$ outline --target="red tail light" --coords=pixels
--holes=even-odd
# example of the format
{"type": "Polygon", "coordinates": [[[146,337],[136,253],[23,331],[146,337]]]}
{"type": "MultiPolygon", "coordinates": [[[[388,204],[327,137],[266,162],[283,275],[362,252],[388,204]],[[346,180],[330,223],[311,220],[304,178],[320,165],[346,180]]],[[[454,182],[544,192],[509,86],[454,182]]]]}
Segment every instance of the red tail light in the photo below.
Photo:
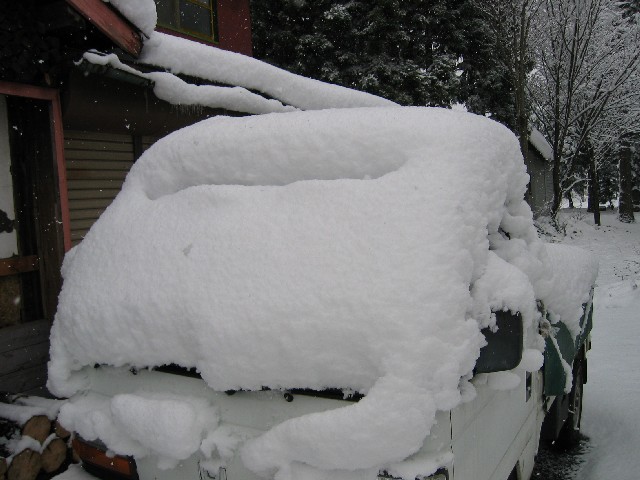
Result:
{"type": "Polygon", "coordinates": [[[85,467],[90,471],[99,474],[101,470],[112,475],[114,474],[123,479],[138,480],[135,462],[133,458],[118,455],[112,456],[107,455],[107,449],[97,442],[88,442],[77,436],[72,441],[73,449],[81,459],[85,467]]]}

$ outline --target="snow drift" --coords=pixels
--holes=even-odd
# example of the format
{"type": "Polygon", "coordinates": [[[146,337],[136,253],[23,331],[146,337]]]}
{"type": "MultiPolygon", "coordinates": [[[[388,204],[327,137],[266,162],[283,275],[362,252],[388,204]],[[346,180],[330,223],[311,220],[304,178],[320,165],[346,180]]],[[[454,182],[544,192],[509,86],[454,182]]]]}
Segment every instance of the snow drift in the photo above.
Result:
{"type": "MultiPolygon", "coordinates": [[[[521,311],[525,327],[537,320],[536,299],[547,299],[549,311],[563,304],[563,298],[550,298],[555,284],[545,248],[533,229],[531,212],[523,197],[528,179],[515,137],[505,127],[482,117],[439,109],[390,107],[286,113],[244,118],[213,118],[174,133],[152,146],[133,167],[121,192],[80,245],[68,253],[63,268],[64,284],[52,333],[49,387],[56,395],[69,396],[88,387],[85,369],[95,364],[148,367],[173,363],[197,369],[210,387],[220,391],[232,389],[349,388],[367,395],[353,406],[288,420],[242,445],[243,462],[256,473],[288,478],[304,471],[376,472],[379,467],[403,460],[419,449],[433,424],[436,411],[450,409],[459,404],[484,340],[479,328],[493,325],[492,310],[521,311]]],[[[542,349],[540,338],[528,338],[526,346],[542,349]]]]}

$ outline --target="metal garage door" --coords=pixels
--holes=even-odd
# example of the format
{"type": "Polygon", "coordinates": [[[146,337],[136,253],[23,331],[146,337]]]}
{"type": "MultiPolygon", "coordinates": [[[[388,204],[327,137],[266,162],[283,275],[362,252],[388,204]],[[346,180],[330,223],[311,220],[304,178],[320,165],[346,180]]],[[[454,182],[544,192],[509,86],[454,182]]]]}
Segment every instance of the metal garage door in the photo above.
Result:
{"type": "Polygon", "coordinates": [[[65,157],[66,161],[72,244],[76,245],[83,239],[89,229],[115,197],[120,190],[128,172],[139,153],[150,146],[155,139],[151,137],[135,137],[130,135],[70,130],[65,130],[65,157]]]}

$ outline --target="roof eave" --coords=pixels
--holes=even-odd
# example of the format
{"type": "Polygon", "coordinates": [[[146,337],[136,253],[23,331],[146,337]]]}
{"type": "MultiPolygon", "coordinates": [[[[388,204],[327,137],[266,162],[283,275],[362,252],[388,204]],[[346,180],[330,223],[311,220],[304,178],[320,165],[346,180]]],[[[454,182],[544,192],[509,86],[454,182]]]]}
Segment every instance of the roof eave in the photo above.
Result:
{"type": "Polygon", "coordinates": [[[142,48],[142,40],[138,30],[101,0],[67,0],[65,1],[119,47],[134,57],[138,57],[142,48]]]}

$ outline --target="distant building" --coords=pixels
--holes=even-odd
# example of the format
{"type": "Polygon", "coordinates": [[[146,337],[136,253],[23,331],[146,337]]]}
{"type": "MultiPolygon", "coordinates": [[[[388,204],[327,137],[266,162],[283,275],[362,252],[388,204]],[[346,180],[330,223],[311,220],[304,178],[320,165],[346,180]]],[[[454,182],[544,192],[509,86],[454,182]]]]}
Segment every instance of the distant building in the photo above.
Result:
{"type": "Polygon", "coordinates": [[[528,172],[530,176],[529,193],[528,198],[535,218],[536,217],[550,215],[554,196],[553,187],[553,151],[551,146],[540,132],[535,128],[530,131],[529,141],[528,162],[528,172]]]}

